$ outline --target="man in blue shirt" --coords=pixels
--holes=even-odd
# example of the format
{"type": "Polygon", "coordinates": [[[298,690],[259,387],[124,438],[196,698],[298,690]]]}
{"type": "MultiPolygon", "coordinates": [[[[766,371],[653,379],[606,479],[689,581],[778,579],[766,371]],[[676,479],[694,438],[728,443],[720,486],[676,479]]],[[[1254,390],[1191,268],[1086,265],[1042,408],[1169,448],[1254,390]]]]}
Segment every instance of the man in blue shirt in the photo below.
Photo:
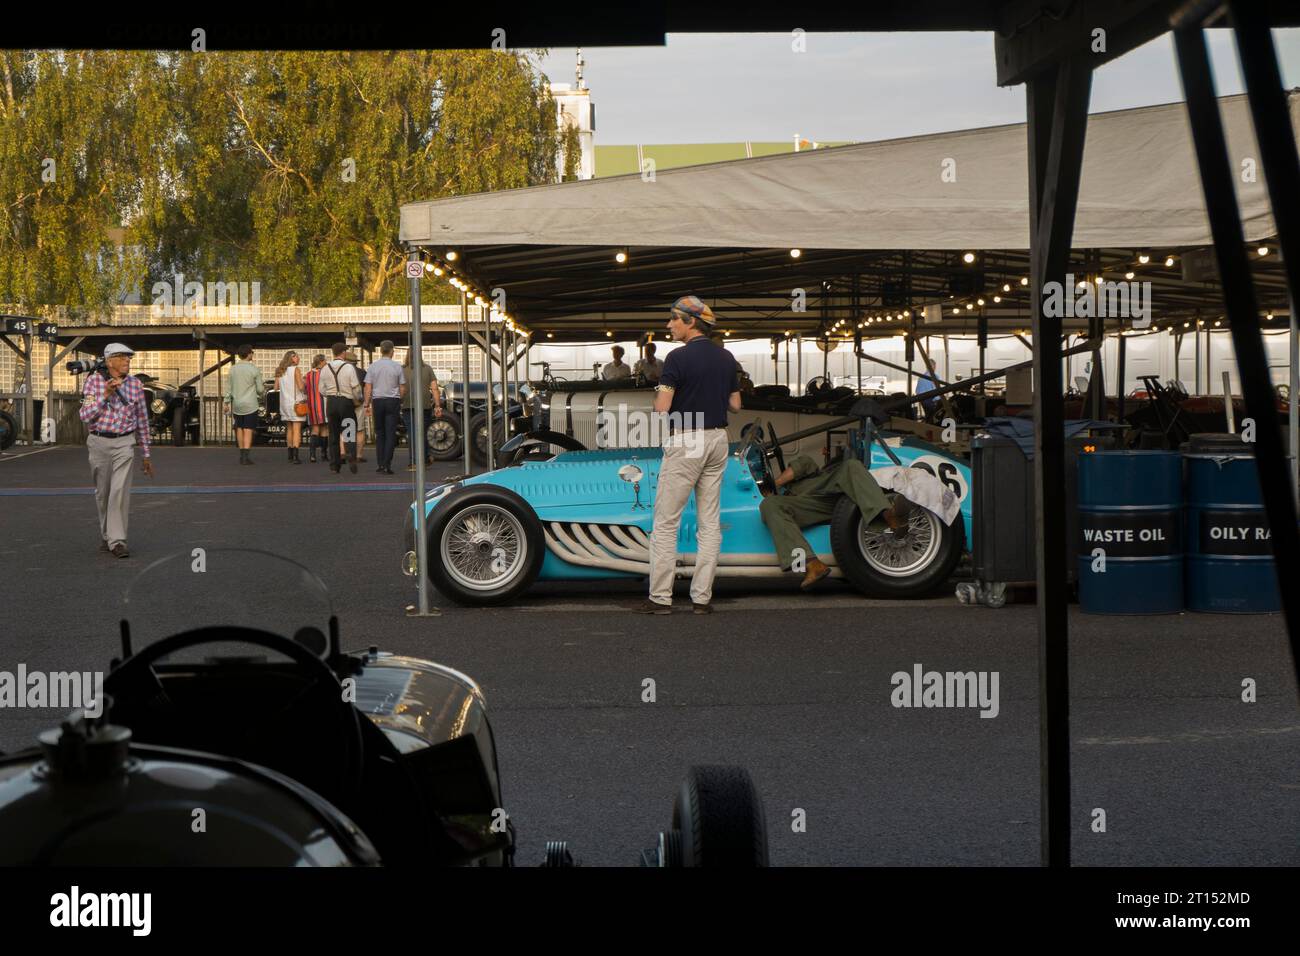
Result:
{"type": "Polygon", "coordinates": [[[407,391],[406,377],[403,368],[393,359],[394,343],[390,340],[383,340],[380,344],[381,358],[371,364],[367,371],[364,386],[364,403],[367,410],[371,411],[375,425],[376,439],[377,473],[393,475],[391,464],[396,442],[396,429],[402,399],[407,391]]]}
{"type": "Polygon", "coordinates": [[[681,516],[692,493],[696,500],[697,545],[691,591],[694,614],[712,613],[711,594],[721,542],[720,496],[721,484],[728,457],[727,412],[741,410],[736,360],[728,351],[713,344],[707,336],[716,320],[711,308],[691,294],[674,302],[667,327],[674,340],[684,344],[665,358],[655,401],[655,413],[667,414],[673,433],[665,444],[657,484],[651,548],[649,599],[636,609],[641,613],[670,614],[681,516]]]}

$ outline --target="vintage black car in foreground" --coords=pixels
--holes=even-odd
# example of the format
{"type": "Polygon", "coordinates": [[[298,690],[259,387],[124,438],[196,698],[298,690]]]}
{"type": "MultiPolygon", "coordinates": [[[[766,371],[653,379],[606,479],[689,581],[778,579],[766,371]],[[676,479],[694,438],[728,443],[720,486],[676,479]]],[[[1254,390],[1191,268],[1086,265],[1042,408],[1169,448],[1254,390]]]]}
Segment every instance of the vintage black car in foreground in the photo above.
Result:
{"type": "MultiPolygon", "coordinates": [[[[103,683],[103,714],[93,721],[80,712],[40,737],[40,747],[0,758],[0,866],[120,865],[337,866],[514,865],[516,840],[484,696],[472,678],[434,662],[368,649],[346,652],[323,584],[305,567],[265,552],[209,548],[199,575],[188,551],[155,562],[136,579],[123,602],[122,651],[103,683]],[[225,624],[207,624],[194,610],[201,601],[229,607],[229,593],[246,595],[245,606],[219,614],[225,624]],[[153,609],[163,609],[179,592],[185,604],[183,629],[154,641],[174,627],[153,609]]],[[[648,837],[640,863],[652,866],[767,865],[766,833],[761,803],[746,771],[732,767],[694,767],[678,792],[670,829],[648,837]]],[[[548,842],[541,866],[574,866],[574,855],[564,842],[548,842]]]]}

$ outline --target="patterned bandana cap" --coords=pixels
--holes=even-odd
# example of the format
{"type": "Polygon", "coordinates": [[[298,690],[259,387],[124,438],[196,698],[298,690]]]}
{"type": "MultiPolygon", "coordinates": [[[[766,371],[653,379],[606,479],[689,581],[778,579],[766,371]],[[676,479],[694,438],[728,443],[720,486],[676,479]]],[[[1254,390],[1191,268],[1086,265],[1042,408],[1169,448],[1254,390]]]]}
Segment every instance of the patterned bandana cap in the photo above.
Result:
{"type": "Polygon", "coordinates": [[[696,318],[698,324],[710,327],[716,322],[716,318],[710,307],[695,295],[688,295],[680,298],[673,304],[672,311],[681,312],[696,318]]]}

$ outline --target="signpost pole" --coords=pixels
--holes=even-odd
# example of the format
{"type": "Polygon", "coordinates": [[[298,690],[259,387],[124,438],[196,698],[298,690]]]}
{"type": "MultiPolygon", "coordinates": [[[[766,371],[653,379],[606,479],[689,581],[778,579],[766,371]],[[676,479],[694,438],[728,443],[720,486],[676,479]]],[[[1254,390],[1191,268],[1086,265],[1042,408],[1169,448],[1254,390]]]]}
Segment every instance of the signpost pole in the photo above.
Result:
{"type": "Polygon", "coordinates": [[[425,504],[425,432],[422,415],[421,389],[428,386],[421,379],[422,362],[421,295],[420,284],[424,269],[420,254],[413,250],[409,252],[407,267],[411,313],[410,348],[412,358],[410,365],[413,426],[407,440],[412,443],[415,466],[413,497],[416,553],[418,603],[413,616],[438,616],[436,609],[431,610],[429,602],[428,555],[425,504]]]}
{"type": "Polygon", "coordinates": [[[470,411],[470,364],[468,314],[468,301],[466,293],[461,290],[461,330],[462,366],[461,425],[462,436],[464,474],[472,475],[471,456],[471,438],[469,428],[471,416],[470,411]]]}

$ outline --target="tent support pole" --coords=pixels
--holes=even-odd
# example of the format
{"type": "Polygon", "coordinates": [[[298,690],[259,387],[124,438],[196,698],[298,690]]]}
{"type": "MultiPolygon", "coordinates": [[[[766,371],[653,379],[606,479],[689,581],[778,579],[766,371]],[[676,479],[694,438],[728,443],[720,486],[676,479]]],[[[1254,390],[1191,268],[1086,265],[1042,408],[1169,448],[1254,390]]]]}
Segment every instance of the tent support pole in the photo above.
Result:
{"type": "Polygon", "coordinates": [[[1068,867],[1070,862],[1069,681],[1065,511],[1059,507],[1060,489],[1065,486],[1060,318],[1046,314],[1043,292],[1048,281],[1064,282],[1077,204],[1091,83],[1091,68],[1081,56],[1062,59],[1027,82],[1033,366],[1034,371],[1033,410],[1036,423],[1034,473],[1035,517],[1039,531],[1036,552],[1038,649],[1039,653],[1040,801],[1041,862],[1048,867],[1068,867]]]}
{"type": "MultiPolygon", "coordinates": [[[[1271,529],[1274,564],[1292,655],[1291,666],[1300,678],[1300,596],[1293,584],[1300,572],[1300,537],[1294,492],[1287,479],[1281,431],[1260,322],[1260,314],[1247,255],[1234,184],[1202,23],[1191,18],[1175,23],[1174,42],[1222,287],[1222,293],[1246,408],[1256,424],[1255,458],[1265,512],[1271,529]]],[[[1300,170],[1268,23],[1248,4],[1232,2],[1230,8],[1241,56],[1267,62],[1255,62],[1247,78],[1247,91],[1267,180],[1279,179],[1269,183],[1270,200],[1278,225],[1279,240],[1290,241],[1282,250],[1290,281],[1300,275],[1291,257],[1300,254],[1300,221],[1295,208],[1277,206],[1285,196],[1293,202],[1300,188],[1300,170]]]]}
{"type": "Polygon", "coordinates": [[[1116,381],[1117,393],[1116,422],[1124,422],[1125,403],[1126,347],[1127,338],[1121,331],[1118,338],[1117,349],[1117,377],[1116,381]]]}
{"type": "MultiPolygon", "coordinates": [[[[416,468],[413,486],[413,504],[415,515],[417,583],[417,605],[413,616],[434,616],[438,613],[430,610],[429,595],[429,580],[427,572],[428,548],[424,502],[425,488],[425,431],[421,414],[422,403],[419,397],[426,384],[421,381],[422,355],[422,343],[420,283],[423,272],[422,266],[419,273],[408,279],[411,319],[410,350],[417,359],[410,362],[413,426],[407,440],[411,442],[416,468]]],[[[422,257],[416,249],[410,249],[407,261],[422,264],[422,257]]]]}

